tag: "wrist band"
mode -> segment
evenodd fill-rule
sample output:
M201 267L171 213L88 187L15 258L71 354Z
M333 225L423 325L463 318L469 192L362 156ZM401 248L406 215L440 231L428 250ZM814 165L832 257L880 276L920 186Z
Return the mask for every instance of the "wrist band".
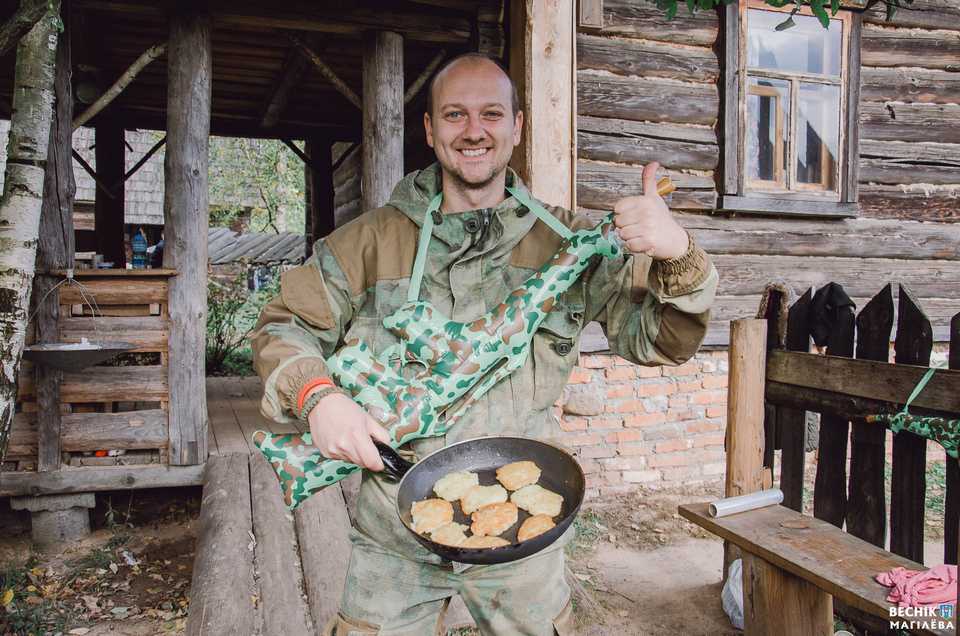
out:
M308 418L310 413L322 399L334 393L338 393L349 396L346 391L336 386L325 386L325 387L312 393L305 401L298 413L299 420L309 426Z
M310 391L319 386L335 386L334 382L328 377L319 377L308 381L301 389L298 394L297 401L297 409L301 410Z

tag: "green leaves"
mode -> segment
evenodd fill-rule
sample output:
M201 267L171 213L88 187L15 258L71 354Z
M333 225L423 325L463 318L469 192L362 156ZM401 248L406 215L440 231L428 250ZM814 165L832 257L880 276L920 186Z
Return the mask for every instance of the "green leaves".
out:
M823 5L823 0L810 0L810 6L813 13L825 29L830 27L830 17L825 9ZM835 2L839 5L838 0L832 0ZM832 13L836 13L835 9Z
M793 27L795 23L792 18L803 6L809 6L814 15L825 29L830 27L830 16L835 16L841 7L841 0L765 0L766 4L775 8L782 8L791 4L795 5L794 9L786 20L779 24L776 29L780 31ZM717 7L729 4L738 0L683 0L690 15L702 10L711 10ZM657 7L664 11L665 17L671 21L678 13L679 0L656 0ZM914 0L871 0L868 7L877 2L884 2L887 7L887 20L891 18L896 9L903 5L911 4Z

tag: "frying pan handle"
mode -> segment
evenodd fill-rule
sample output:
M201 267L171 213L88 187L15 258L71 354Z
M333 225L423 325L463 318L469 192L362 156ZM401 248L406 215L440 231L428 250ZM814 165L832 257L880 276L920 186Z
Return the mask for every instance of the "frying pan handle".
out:
M392 478L398 481L415 465L404 459L391 447L381 442L374 440L374 443L379 453L384 465L384 472Z

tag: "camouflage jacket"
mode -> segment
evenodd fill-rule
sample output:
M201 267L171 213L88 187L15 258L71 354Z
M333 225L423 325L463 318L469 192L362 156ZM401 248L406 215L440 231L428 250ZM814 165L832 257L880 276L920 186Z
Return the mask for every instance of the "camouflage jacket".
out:
M593 320L602 324L613 352L640 365L680 364L696 353L705 333L718 278L707 254L691 240L691 248L677 260L654 262L640 255L598 260L553 308L534 337L530 356L524 366L482 397L446 437L413 441L414 454L421 456L448 443L484 435L518 435L550 440L560 431L552 410L578 357L580 331ZM360 337L377 353L397 340L380 322L405 303L424 211L440 187L440 167L436 164L401 179L387 205L366 213L318 241L308 262L281 275L281 293L264 308L253 336L254 364L265 386L261 409L268 418L283 422L297 417L296 400L301 387L313 378L328 375L323 360L347 340ZM497 305L555 252L562 239L510 196L494 208L444 215L430 243L420 296L454 321L472 321ZM356 521L359 530L385 546L428 562L438 559L409 538L390 507L393 492L389 483L365 472ZM572 230L594 226L598 220L555 207L543 206ZM511 170L507 182L524 187Z

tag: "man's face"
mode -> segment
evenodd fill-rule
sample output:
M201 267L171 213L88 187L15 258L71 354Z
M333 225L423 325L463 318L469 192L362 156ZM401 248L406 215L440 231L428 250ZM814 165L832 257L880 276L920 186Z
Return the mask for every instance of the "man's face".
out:
M521 111L514 117L512 111L510 82L501 69L487 60L468 60L458 62L444 70L434 86L433 113L425 114L424 121L428 146L433 148L446 178L453 178L466 188L475 189L483 188L505 171L515 147L520 140L523 117Z

